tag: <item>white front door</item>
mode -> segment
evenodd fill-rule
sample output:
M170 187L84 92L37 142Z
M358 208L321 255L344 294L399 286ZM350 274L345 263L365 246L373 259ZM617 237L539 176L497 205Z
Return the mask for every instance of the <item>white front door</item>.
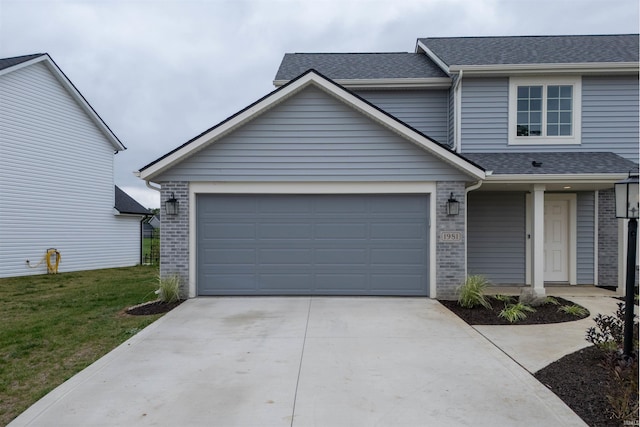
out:
M570 202L566 199L557 199L549 197L545 199L544 212L544 282L569 282L569 252L570 248L569 239L569 220Z

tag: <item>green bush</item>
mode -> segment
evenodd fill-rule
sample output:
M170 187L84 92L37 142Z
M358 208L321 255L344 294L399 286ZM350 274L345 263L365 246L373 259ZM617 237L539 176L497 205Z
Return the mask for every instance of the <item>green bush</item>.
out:
M544 301L544 304L560 305L560 302L555 298L551 296L547 296Z
M536 310L532 307L525 304L521 302L514 304L509 304L505 305L504 309L499 312L498 317L508 320L510 323L514 323L520 320L524 320L527 316L527 312L535 312Z
M457 289L458 299L458 303L465 308L472 308L479 305L491 310L491 305L484 293L489 283L483 276L477 275L473 275L466 278L465 282Z
M571 305L565 305L561 307L558 308L558 311L560 311L576 317L584 317L588 315L589 311L583 307L575 304Z
M614 351L623 348L624 336L625 303L619 303L615 316L598 314L593 318L597 326L588 328L586 334L586 340L592 344L606 351ZM637 332L634 332L633 343L634 348L637 348L637 341L638 339ZM633 330L637 331L636 326Z
M163 277L159 277L159 288L155 292L158 296L159 300L166 303L171 303L176 302L180 300L180 278L177 274L174 274Z

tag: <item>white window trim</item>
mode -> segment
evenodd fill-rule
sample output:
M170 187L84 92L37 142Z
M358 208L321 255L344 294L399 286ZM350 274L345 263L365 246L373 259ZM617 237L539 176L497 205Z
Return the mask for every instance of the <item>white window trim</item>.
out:
M511 77L509 84L509 117L508 121L509 131L509 145L548 145L581 144L581 105L582 101L581 88L581 76L575 76L573 77ZM543 121L542 126L544 132L546 133L546 122L547 110L546 87L549 85L573 85L573 107L572 118L573 136L517 136L516 128L517 120L517 86L544 86L543 93L543 110L542 117Z

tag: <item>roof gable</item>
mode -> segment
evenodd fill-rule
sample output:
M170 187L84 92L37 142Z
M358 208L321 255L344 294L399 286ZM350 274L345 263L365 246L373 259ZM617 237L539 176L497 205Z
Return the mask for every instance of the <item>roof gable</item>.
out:
M451 151L447 148L339 85L314 70L309 71L276 90L239 112L169 153L140 169L138 175L145 180L152 180L163 172L200 150L217 141L276 105L312 85L340 100L351 108L379 123L443 161L477 179L484 178L484 170L458 154Z
M418 39L416 51L425 53L448 70L476 66L495 66L545 64L608 64L619 65L639 63L639 41L637 33L626 35L585 35L539 36L479 37L462 37L422 38Z
M90 119L105 136L116 151L121 151L126 149L126 148L79 91L57 65L49 55L45 54L36 54L17 57L0 59L0 78L5 75L31 65L40 63L44 64L47 68L54 76L71 96Z

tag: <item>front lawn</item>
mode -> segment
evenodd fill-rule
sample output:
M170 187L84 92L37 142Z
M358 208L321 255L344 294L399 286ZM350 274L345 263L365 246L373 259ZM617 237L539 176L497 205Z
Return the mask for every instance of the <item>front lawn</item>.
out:
M158 287L157 276L157 267L149 266L134 267L0 279L0 426L6 424L47 393L161 316L130 316L123 313L124 308L156 298L153 291Z

